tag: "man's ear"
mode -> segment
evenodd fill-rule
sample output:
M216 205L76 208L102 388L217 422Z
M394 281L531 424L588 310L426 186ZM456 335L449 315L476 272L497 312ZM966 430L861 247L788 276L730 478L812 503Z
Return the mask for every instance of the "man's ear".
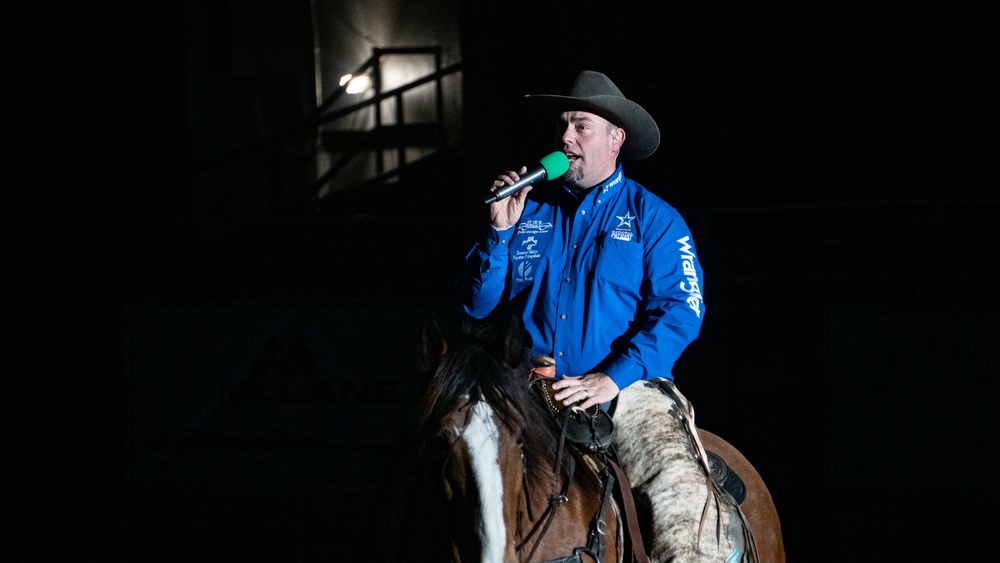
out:
M616 127L612 135L612 147L615 153L619 153L624 142L626 137L626 130L620 127Z

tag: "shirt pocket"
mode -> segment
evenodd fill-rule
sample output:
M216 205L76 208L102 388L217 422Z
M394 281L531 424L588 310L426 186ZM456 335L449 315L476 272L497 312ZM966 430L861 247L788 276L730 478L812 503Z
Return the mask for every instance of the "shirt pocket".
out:
M643 252L642 245L637 242L617 240L606 236L598 245L596 251L596 262L594 270L594 283L609 285L619 290L632 294L638 295L643 275Z

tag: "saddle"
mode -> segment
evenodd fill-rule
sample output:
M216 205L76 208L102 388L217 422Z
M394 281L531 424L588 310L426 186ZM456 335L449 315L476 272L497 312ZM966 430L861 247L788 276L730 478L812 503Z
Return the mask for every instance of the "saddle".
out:
M561 429L565 426L566 439L585 452L594 453L602 453L607 451L613 440L614 430L611 418L598 404L586 409L574 406L565 407L553 399L555 392L552 388L553 378L543 377L532 380L531 385L538 389L544 402L548 405ZM567 408L570 412L564 412Z

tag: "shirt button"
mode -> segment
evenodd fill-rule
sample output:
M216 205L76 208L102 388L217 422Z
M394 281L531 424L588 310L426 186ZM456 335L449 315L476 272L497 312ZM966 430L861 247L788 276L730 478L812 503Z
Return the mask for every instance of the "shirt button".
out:
M577 244L573 244L572 247L572 248L576 249L578 246Z
M566 314L563 314L561 315L560 316L561 319L566 319Z
M565 355L563 353L563 352L557 352L559 353L556 355L561 356Z
M585 210L581 210L581 215L585 215L586 213L586 211Z
M565 282L570 282L571 280L571 278L565 278Z

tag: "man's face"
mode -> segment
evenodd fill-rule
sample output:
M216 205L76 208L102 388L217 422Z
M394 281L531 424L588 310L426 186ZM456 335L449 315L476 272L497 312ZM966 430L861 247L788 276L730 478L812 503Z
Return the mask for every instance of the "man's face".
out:
M605 119L595 114L583 111L568 111L560 114L560 122L562 149L569 159L569 169L562 180L568 184L585 189L596 185L609 177L616 169L617 156L625 137L624 130L615 126Z

